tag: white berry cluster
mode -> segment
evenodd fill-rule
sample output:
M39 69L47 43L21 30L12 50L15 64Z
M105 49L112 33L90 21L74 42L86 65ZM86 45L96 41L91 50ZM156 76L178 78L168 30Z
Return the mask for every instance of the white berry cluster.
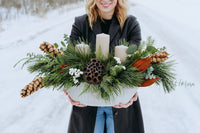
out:
M115 65L115 67L122 68L125 70L126 70L126 67L121 65Z
M117 64L121 64L120 58L116 57L113 58L117 61Z
M154 68L151 66L147 68L145 75L145 79L155 79L156 78L155 74L154 76L152 72L154 71Z
M71 68L69 70L69 74L74 77L73 78L74 84L77 84L79 82L77 78L80 77L81 74L83 74L82 70L81 72L80 69L75 68Z

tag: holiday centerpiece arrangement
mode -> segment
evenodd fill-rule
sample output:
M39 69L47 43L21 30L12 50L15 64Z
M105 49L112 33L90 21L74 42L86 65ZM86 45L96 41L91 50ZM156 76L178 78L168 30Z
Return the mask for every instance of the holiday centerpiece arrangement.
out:
M156 48L154 45L154 41L150 37L145 41L142 42L138 48L135 44L130 44L124 40L120 40L113 53L109 51L110 36L105 34L98 34L96 37L96 50L92 52L90 45L80 41L75 42L71 42L67 35L64 36L65 42L61 42L62 46L58 50L58 44L56 43L52 44L45 42L40 45L40 49L46 54L40 54L28 53L26 58L24 58L17 63L24 61L23 66L28 64L28 71L37 73L36 78L21 90L21 97L26 97L43 87L51 87L63 90L68 92L72 99L86 105L95 106L111 106L116 105L120 102L124 103L128 102L137 91L138 87L144 87L149 86L155 83L159 85L162 85L165 92L169 92L175 88L173 82L175 79L175 75L173 72L173 61L166 61L169 55L166 51L165 47L161 48Z

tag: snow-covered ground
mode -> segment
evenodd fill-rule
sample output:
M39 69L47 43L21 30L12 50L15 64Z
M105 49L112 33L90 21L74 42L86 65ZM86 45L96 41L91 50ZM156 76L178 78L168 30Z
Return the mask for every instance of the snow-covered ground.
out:
M152 36L156 41L156 45L160 47L167 46L169 54L173 55L172 59L176 59L177 63L176 67L177 79L187 83L195 83L193 87L183 85L177 86L176 90L169 94L165 94L161 88L154 86L146 88L141 88L139 91L140 100L143 114L144 124L146 133L200 133L200 98L199 100L200 92L199 88L200 82L198 77L200 74L199 69L200 63L198 55L200 48L198 47L200 32L200 19L198 14L200 11L200 2L197 0L147 0L135 0L133 4L131 0L129 13L137 17L141 27L144 41L148 36ZM0 68L0 119L0 133L51 133L66 133L71 110L71 106L67 98L63 92L48 90L50 89L42 89L30 96L24 99L20 98L20 90L33 79L34 75L27 72L26 69L21 70L19 66L14 69L13 66L18 60L26 56L26 53L30 52L41 53L38 47L43 41L47 41L51 43L63 41L63 34L70 34L71 28L74 21L74 17L85 13L83 2L70 10L64 11L57 10L49 12L44 18L30 17L23 17L15 21L4 21L1 26L5 30L0 33L0 59L1 63Z

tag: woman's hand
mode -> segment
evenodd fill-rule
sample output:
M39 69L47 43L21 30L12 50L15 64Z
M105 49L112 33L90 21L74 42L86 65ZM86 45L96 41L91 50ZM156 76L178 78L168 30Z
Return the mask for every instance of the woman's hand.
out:
M85 107L87 106L79 103L81 102L77 101L74 101L68 94L64 89L65 94L68 96L68 97L72 105L74 105L80 107Z
M131 98L129 102L125 104L119 103L119 105L112 106L115 108L126 108L133 104L134 101L137 101L137 91L134 96Z

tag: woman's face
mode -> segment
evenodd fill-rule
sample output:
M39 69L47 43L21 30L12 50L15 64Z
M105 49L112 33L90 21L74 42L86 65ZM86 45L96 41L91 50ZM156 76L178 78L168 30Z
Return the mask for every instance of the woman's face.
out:
M95 2L98 8L101 12L102 13L114 13L115 8L117 4L117 0L95 0Z

